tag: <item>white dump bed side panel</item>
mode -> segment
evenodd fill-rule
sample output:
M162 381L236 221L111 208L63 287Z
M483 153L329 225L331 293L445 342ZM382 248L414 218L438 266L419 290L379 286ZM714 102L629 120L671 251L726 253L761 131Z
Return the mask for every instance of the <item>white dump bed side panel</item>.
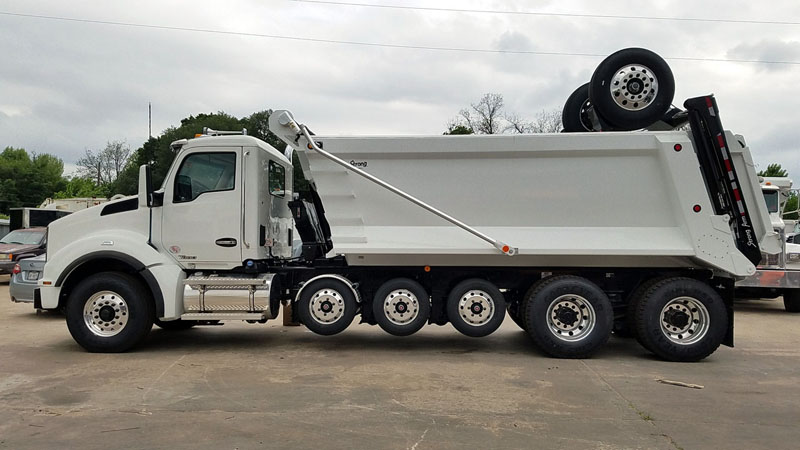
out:
M502 256L494 247L311 151L304 153L322 199L333 233L334 253L345 254L351 265L397 265L401 264L638 267L714 267L739 276L749 275L755 269L736 248L725 219L714 215L689 137L685 132L643 133L589 133L536 135L402 137L315 137L325 150L398 187L495 238L519 248L517 257ZM682 151L674 151L674 144L682 145ZM693 212L694 205L700 205L700 212Z

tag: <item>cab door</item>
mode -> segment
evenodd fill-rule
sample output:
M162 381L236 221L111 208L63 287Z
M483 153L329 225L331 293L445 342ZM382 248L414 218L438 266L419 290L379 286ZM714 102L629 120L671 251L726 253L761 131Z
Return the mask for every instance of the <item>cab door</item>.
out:
M241 244L242 190L242 147L224 148L215 147L178 156L177 170L165 188L162 218L161 239L163 247L184 267L200 269L223 269L236 267L242 264Z

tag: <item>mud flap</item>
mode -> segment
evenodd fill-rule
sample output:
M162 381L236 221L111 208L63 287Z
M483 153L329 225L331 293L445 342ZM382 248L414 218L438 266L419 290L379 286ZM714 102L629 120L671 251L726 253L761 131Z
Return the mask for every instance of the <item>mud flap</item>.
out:
M728 324L726 334L722 344L730 347L734 347L734 310L733 306L734 298L734 280L729 278L715 278L711 280L712 286L719 294L722 298L724 303L728 318Z

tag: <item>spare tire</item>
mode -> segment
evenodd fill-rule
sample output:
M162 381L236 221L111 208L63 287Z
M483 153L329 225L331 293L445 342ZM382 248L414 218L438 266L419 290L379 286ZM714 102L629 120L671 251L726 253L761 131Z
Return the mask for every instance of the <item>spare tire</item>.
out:
M595 70L589 84L589 99L598 113L618 130L634 130L644 128L661 119L670 107L674 96L675 87L673 74L665 60L650 50L639 48L629 48L615 52L602 61Z
M588 109L591 105L589 98L589 82L577 88L568 98L564 106L562 113L562 118L563 132L589 132L594 131L588 111Z

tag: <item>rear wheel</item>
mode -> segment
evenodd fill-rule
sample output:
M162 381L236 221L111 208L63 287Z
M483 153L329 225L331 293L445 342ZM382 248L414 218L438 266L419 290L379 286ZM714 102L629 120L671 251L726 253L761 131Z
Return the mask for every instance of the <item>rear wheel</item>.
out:
M668 65L662 58L652 51L640 48L628 48L613 53L600 63L596 69L589 84L589 99L599 114L619 130L632 130L644 128L661 119L670 107L674 96L675 85L673 75Z
M665 360L688 362L701 360L715 351L723 341L727 328L728 316L722 299L715 290L703 282L689 278L676 277L662 280L650 286L635 308L634 319L637 335L646 348Z
M154 307L151 297L138 280L127 274L116 272L103 272L88 277L79 283L69 296L66 311L68 329L77 343L90 352L123 352L132 348L138 344L146 337L154 322Z
M430 302L429 297L423 286L411 279L405 278L397 278L385 282L376 292L373 303L373 316L380 327L385 331L396 336L408 336L420 330L427 322L430 315Z
M342 332L350 325L356 314L357 304L355 296L348 285L342 281L334 278L323 278L311 282L303 287L302 293L297 303L297 311L299 319L308 329L317 334L324 335L332 335Z
M450 322L458 331L467 336L474 337L482 337L491 334L501 325L505 315L506 307L503 295L495 285L485 280L479 279L468 279L456 285L449 295L447 302L447 311Z
M536 284L526 296L525 318L527 331L535 343L545 352L552 356L563 358L584 358L590 356L607 342L612 331L613 319L613 310L609 299L601 289L589 280L577 276L565 275L549 277Z
M787 312L791 312L795 313L800 312L800 290L796 289L789 290L785 290L783 294L784 307Z

